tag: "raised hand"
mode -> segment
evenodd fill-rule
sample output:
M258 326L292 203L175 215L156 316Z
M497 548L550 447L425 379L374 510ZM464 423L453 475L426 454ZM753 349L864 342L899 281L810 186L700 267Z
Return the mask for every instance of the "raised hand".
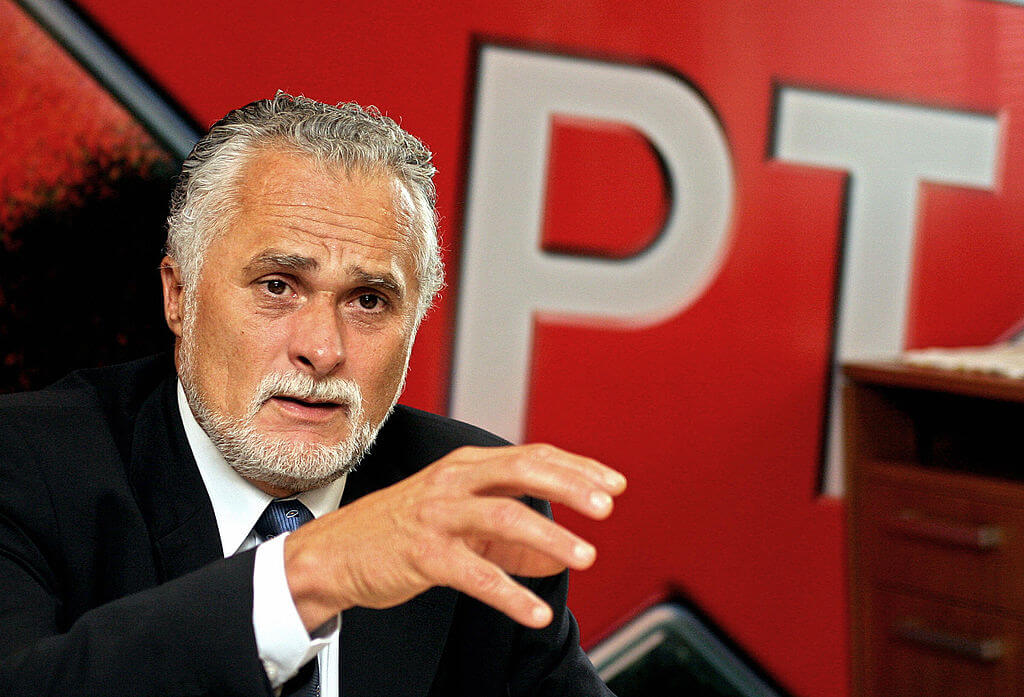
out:
M626 478L599 462L547 445L527 445L496 448L460 448L398 484L368 495L297 530L285 542L285 563L289 586L306 628L313 629L344 609L355 606L382 608L399 604L434 586L449 586L496 608L527 627L542 627L551 621L551 608L508 575L547 576L567 568L584 569L592 564L597 553L591 544L515 499L527 495L557 502L596 520L611 514L613 497L625 490Z

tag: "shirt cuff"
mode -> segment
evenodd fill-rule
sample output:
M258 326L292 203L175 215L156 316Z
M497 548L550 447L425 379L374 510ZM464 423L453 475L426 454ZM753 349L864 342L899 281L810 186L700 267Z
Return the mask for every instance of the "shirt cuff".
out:
M290 593L285 572L284 549L285 533L263 543L256 549L253 588L253 624L257 649L268 679L275 689L281 686L338 634L339 624L336 619L318 628L312 637L305 629Z

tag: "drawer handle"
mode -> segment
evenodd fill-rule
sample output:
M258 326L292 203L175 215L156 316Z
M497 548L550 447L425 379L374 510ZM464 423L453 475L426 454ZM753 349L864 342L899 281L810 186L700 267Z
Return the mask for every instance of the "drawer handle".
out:
M947 633L926 627L922 622L912 619L904 619L894 626L893 631L900 639L935 649L941 650L977 661L988 663L1000 660L1005 652L1004 642L997 638L975 639L959 635Z
M906 509L899 512L898 518L890 524L896 531L906 535L922 538L941 543L972 548L982 551L996 549L1002 545L1004 538L1001 527L990 525L960 525L945 521L925 517L912 510Z

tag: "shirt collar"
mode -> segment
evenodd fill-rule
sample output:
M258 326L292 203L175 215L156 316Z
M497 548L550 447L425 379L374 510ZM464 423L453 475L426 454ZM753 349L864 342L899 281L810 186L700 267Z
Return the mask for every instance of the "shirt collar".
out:
M243 544L268 504L273 498L240 475L228 464L209 437L195 419L179 379L177 386L178 409L188 441L213 507L225 557L234 554ZM317 518L338 508L345 486L347 475L328 485L300 493L297 497Z

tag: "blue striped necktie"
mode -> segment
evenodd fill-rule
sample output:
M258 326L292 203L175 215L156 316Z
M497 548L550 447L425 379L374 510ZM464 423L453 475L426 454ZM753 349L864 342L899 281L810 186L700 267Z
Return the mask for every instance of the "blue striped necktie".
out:
M285 532L293 531L303 524L313 519L312 513L297 498L287 500L275 500L270 503L253 528L259 536L267 540ZM319 660L309 660L295 676L286 682L282 689L281 697L320 697Z

